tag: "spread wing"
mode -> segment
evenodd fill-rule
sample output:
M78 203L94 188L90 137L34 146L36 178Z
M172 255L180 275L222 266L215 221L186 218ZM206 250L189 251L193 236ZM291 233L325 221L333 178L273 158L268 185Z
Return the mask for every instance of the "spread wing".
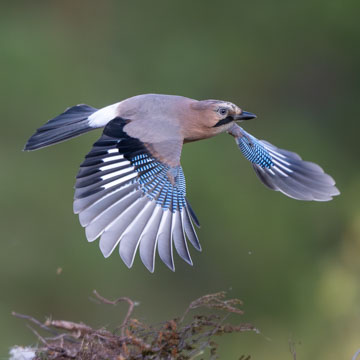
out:
M236 137L236 141L244 156L251 162L256 173L259 178L266 186L275 191L279 191L292 198L300 200L328 201L340 193L336 187L334 179L330 175L326 174L320 166L314 163L305 161L297 154L284 149L280 149L266 141L257 139L239 127L239 130Z
M118 117L107 124L100 139L95 143L80 167L75 186L74 212L79 214L80 223L85 228L88 241L93 241L100 237L99 245L103 254L106 258L118 247L121 258L131 268L138 248L142 261L149 271L154 272L156 248L161 259L170 269L174 270L173 244L180 257L190 264L192 263L187 243L188 239L197 250L201 249L193 224L200 225L186 198L186 187L184 174L180 165L174 166L174 159L168 162L166 156L160 160L158 155L154 156L153 148L160 149L164 144L149 144L128 135L124 130L125 120ZM179 146L181 151L182 142L175 145L173 139L169 146Z

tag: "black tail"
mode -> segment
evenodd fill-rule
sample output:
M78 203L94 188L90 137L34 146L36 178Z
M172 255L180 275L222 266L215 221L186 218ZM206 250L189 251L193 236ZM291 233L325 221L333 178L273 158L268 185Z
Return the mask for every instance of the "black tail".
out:
M89 125L88 117L99 109L83 104L66 109L66 111L61 114L40 127L30 139L26 143L24 150L34 150L58 143L77 136L95 128L90 126Z

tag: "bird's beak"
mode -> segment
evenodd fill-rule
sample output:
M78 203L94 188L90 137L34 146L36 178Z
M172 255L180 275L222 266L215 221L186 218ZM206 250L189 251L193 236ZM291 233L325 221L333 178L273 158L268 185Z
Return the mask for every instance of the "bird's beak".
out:
M249 120L256 118L256 115L252 113L246 111L242 111L242 112L234 117L235 122L236 121Z

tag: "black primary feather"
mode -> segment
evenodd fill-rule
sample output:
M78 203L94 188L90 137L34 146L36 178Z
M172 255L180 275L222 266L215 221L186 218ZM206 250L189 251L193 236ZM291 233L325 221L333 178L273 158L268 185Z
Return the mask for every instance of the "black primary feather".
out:
M99 109L83 104L68 108L65 112L50 120L36 131L35 134L30 137L25 146L24 150L29 151L38 149L61 142L80 135L95 128L89 125L88 117Z

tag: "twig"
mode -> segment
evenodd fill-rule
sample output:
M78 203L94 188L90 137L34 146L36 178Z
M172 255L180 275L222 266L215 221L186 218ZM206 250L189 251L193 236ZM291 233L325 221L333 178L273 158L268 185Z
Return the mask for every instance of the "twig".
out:
M33 328L29 325L26 326L38 337L38 338L44 345L48 347L50 346L44 338Z
M91 327L81 323L77 323L69 321L59 320L55 320L47 319L45 323L46 326L51 326L53 327L62 329L73 332L77 332L77 333L76 337L80 337L81 333L82 334L93 332L93 330Z
M182 323L189 311L201 307L206 307L212 309L224 310L225 311L242 315L244 312L233 305L242 305L242 302L238 299L234 299L224 300L227 293L223 291L217 293L205 295L191 302L187 309L185 311L179 322Z
M16 317L28 320L32 322L41 328L55 335L58 335L58 332L50 328L36 319L28 315L17 313L13 311L11 314Z
M64 339L70 341L75 342L73 343L78 343L78 342L68 336L68 334L62 334L52 337L46 337L45 339L49 341L56 341L61 340L62 344Z
M27 325L28 327L48 349L61 354L65 354L67 356L71 358L74 358L77 357L71 354L67 351L61 347L55 347L48 343L36 330L29 325Z
M112 305L116 305L120 302L127 302L129 306L127 313L123 321L120 326L119 326L115 329L115 333L118 329L122 329L120 333L122 337L125 337L125 327L134 309L135 304L130 298L126 297L120 297L115 300L111 300L107 299L99 294L95 289L93 293L100 301L106 304Z
M54 340L58 337L63 337L67 339L65 340L75 343L77 342L72 338L66 334L60 334L55 330L47 326L47 325L54 326L50 323L48 323L49 321L48 319L45 324L36 319L35 318L28 315L12 312L11 314L16 317L28 320L35 324L41 328L54 335L56 336L53 338L47 338L50 340ZM31 327L29 328L33 331L35 330Z

